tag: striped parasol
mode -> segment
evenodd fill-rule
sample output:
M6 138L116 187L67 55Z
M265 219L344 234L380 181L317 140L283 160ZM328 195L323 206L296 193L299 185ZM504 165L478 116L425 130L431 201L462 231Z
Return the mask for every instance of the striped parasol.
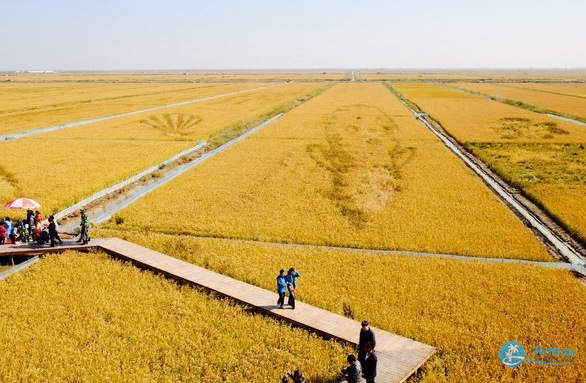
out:
M4 205L4 208L9 209L17 210L28 209L32 209L40 207L41 205L37 202L31 199L25 198L19 198L11 201Z

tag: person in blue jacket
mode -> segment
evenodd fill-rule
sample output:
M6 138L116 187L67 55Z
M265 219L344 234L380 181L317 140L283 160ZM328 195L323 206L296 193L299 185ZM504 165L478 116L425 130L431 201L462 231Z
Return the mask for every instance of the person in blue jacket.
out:
M287 275L285 277L287 288L289 291L289 295L288 304L292 307L290 308L295 309L295 290L297 286L296 281L297 278L301 276L300 275L293 267L288 270L288 271Z
M277 304L279 308L283 308L286 290L287 290L287 283L285 279L285 270L281 269L278 276L276 278L277 291L279 296L277 303Z

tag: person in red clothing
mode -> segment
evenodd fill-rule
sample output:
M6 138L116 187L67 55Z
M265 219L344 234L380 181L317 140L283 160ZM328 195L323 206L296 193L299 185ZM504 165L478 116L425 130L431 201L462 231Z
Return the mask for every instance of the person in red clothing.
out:
M35 222L38 223L43 221L43 217L39 211L37 211L39 210L35 211Z
M7 230L3 222L1 223L0 224L0 245L4 245L6 240L7 234Z

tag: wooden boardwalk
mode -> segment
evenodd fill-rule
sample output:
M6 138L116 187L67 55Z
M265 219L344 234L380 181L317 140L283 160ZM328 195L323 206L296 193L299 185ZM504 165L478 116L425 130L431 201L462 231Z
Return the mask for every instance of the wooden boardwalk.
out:
M208 270L152 250L117 238L95 239L88 246L78 246L71 244L55 248L34 249L27 246L0 246L0 257L20 255L35 255L73 250L82 250L97 249L117 258L131 262L137 266L157 272L178 281L203 288L251 307L259 312L308 330L328 339L333 339L357 346L359 338L360 323L356 321L334 313L297 301L295 310L277 308L276 303L277 297L276 293ZM403 382L418 370L435 351L434 347L375 328L372 328L376 335L376 351L379 361L376 381L380 383L396 383ZM331 362L343 366L345 360Z

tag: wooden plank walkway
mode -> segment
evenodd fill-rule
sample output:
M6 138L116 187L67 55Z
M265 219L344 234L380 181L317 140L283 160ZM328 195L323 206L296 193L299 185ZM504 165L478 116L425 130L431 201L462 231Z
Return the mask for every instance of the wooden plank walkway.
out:
M93 239L89 246L81 246L69 243L59 247L35 249L28 246L0 246L0 256L15 255L34 255L61 252L67 250L82 250L97 249L117 258L131 262L140 267L154 271L181 282L200 287L249 306L262 313L316 333L327 339L333 339L357 346L359 338L360 323L340 315L297 301L295 310L277 308L276 303L277 297L276 293L208 270L138 245L117 238ZM377 339L376 349L378 360L377 383L400 383L406 380L422 366L435 351L434 347L372 327ZM345 361L332 361L342 366Z

